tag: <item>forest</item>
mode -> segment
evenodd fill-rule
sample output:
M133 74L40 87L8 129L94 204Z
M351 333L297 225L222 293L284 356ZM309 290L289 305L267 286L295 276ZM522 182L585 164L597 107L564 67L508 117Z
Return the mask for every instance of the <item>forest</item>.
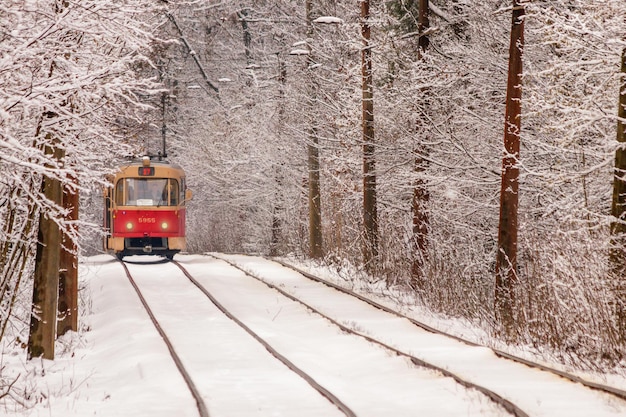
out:
M619 366L626 353L626 141L626 9L622 0L356 0L123 0L3 0L0 11L0 342L11 344L28 339L38 244L44 226L62 230L62 244L81 257L102 252L102 190L108 176L127 157L162 152L185 169L194 197L188 208L188 251L254 253L300 259L325 264L353 278L379 282L412 295L419 304L439 314L483 328L499 342L523 347L585 369L603 370ZM78 218L70 217L61 194L80 196Z

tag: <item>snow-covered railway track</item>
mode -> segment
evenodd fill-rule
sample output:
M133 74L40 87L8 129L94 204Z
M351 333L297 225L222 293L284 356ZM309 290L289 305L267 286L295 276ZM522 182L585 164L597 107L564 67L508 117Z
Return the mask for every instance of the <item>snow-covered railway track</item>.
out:
M273 356L279 360L291 370L305 380L317 391L339 409L347 417L356 417L356 414L343 402L332 393L321 385L311 376L298 367L286 357L277 350L269 343L226 308L178 262L172 261L183 273L223 314L236 323L258 342Z
M625 393L620 389L585 380L577 376L501 352L492 350L441 332L348 290L287 265L276 264L272 267L268 260L262 258L220 254L219 258L291 298L301 300L311 309L321 314L331 312L331 320L350 330L356 330L369 340L381 342L394 351L409 355L414 363L421 365L429 364L461 379L480 386L496 394L492 399L502 398L516 404L516 409L507 408L512 413L527 413L518 415L543 416L553 415L588 416L591 410L594 416L613 416L622 415L626 412ZM336 292L344 293L344 298L337 298ZM363 309L364 302L368 304L370 310ZM291 268L291 274L285 272L285 267ZM333 299L332 305L324 300Z
M529 417L522 409L512 402L502 397L495 392L479 385L464 379L458 375L444 368L425 361L409 354L403 352L390 345L351 328L341 323L329 315L325 313L303 300L298 298L286 291L256 275L249 272L235 263L223 258L215 257L242 271L245 274L259 281L288 298L304 306L332 323L348 334L361 337L371 343L379 346L392 352L399 357L405 357L418 366L430 369L440 373L445 376L453 379L462 386L479 391L510 414L516 417Z
M441 335L458 341L469 346L480 347L481 345L454 335L444 332L390 308L349 289L311 274L281 260L275 259L271 260L298 273L307 278L314 281L330 287L356 298L376 308L400 318L408 320L414 325L431 333ZM581 384L589 388L597 390L604 393L612 395L622 400L626 400L626 391L615 387L588 380L574 374L523 358L511 354L494 348L490 348L496 356L516 362L539 370L544 371L569 380L572 382Z
M200 417L209 417L208 409L204 400L186 368L184 366L180 357L176 351L172 343L160 324L158 320L150 307L126 265L120 261L124 269L126 276L134 289L149 317L154 326L166 345L173 360L176 366L188 387L196 403Z
M301 302L261 282L222 260L214 260L209 268L206 257L192 256L175 263L184 271L188 278L224 312L258 340L273 347L273 355L305 372L325 387L324 391L341 400L350 411L338 406L345 414L362 417L391 415L398 416L428 415L447 416L527 416L524 412L509 401L492 392L455 376L445 370L434 367L376 340L355 332L326 316L319 314Z
M166 345L173 360L196 402L199 417L243 415L293 415L314 416L319 415L357 417L350 408L275 350L269 344L226 309L177 262L135 265L122 263L126 275L154 326ZM233 330L224 331L231 339L217 339L220 328L234 324L251 334L253 342L241 336L241 332L232 337ZM296 375L319 392L318 398L312 398L311 392L303 394L302 384L291 376ZM204 304L214 306L197 314L199 288L205 300ZM259 353L259 343L271 356L271 360ZM233 390L222 397L223 389L217 389L217 384ZM274 358L279 359L287 368L276 366ZM198 353L198 345L207 345L204 353ZM258 380L265 379L264 384L267 388L259 388ZM254 392L245 392L252 384L257 386ZM292 406L285 401L281 405L281 397L287 397ZM158 275L154 273L153 267L158 265L160 270ZM208 322L201 317L208 312L210 316ZM219 345L222 349L218 352L211 348ZM216 364L222 360L228 362L225 366ZM242 349L241 345L246 343L251 347ZM233 409L233 400L240 403ZM229 349L228 343L237 344ZM285 377L286 369L292 374ZM233 351L235 357L229 355L228 351ZM246 356L247 360L240 359L242 354ZM307 407L303 414L301 407ZM237 375L234 380L230 374Z

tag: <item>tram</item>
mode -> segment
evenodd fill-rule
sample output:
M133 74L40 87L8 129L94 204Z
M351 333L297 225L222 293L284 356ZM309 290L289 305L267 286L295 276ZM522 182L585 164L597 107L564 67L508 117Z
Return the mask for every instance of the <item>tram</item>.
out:
M118 259L131 255L161 255L171 260L177 252L186 250L185 230L186 204L192 197L192 191L186 188L185 173L183 169L160 158L146 156L141 159L130 162L121 166L118 171L110 180L111 186L104 188L104 249L115 254Z

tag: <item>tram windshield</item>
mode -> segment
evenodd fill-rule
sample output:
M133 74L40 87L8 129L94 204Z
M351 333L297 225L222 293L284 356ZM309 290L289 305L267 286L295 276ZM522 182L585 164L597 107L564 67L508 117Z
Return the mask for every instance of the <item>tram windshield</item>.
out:
M116 186L115 193L115 200L118 205L131 206L174 206L179 204L180 198L180 194L178 182L174 179L162 178L126 178L119 181Z

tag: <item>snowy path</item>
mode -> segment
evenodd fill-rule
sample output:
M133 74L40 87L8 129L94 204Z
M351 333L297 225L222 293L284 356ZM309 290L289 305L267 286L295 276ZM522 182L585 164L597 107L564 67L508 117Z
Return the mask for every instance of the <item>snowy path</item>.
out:
M222 261L201 255L186 255L175 258L233 314L350 407L358 417L391 416L509 416L506 412L478 392L466 389L435 372L423 369L361 338L346 334L330 322ZM45 361L40 365L45 376L33 380L45 394L35 407L24 413L1 409L0 415L21 416L76 416L189 417L198 415L195 403L158 334L118 262L105 255L90 258L81 265L81 279L87 286L91 304L91 314L80 319L90 327L79 344L53 362ZM127 265L206 402L211 417L266 416L343 416L342 412L274 357L233 321L225 317L172 263L155 263L149 258L130 259ZM228 259L334 317L341 323L413 355L432 362L490 388L517 404L532 417L555 416L626 416L626 409L621 401L543 373L495 357L489 349L470 347L420 330L405 320L393 317L362 302L304 278L300 274L261 258L230 255Z

